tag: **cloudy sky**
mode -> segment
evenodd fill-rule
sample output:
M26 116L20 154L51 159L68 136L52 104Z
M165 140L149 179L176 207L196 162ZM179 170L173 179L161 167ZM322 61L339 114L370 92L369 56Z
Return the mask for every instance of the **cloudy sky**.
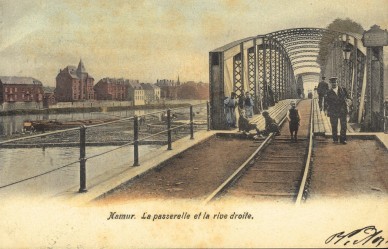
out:
M317 0L280 0L173 0L98 0L92 1L76 0L0 0L0 76L31 76L41 80L46 85L54 86L56 76L60 69L70 65L77 65L81 57L84 62L86 69L97 81L103 77L123 77L152 83L161 78L176 79L179 74L181 81L194 80L208 82L208 52L227 43L243 38L289 28L302 27L314 27L323 28L336 18L349 18L361 24L367 30L374 24L378 24L384 29L388 29L388 0L351 0L347 1Z

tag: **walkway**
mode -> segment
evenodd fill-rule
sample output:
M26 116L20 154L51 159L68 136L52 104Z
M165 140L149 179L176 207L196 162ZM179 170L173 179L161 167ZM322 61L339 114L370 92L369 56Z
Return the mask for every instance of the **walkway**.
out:
M335 144L328 138L317 137L315 141L314 152L314 160L312 168L311 184L309 193L310 198L351 197L358 197L363 194L369 198L387 196L388 192L388 174L387 167L388 157L387 148L373 138L369 139L361 137L349 137L347 145ZM387 133L384 138L388 138Z

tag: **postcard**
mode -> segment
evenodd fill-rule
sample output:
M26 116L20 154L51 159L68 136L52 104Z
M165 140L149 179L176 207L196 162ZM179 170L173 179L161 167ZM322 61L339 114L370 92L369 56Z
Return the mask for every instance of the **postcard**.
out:
M388 2L384 0L365 1L269 0L125 0L102 1L46 0L18 1L0 0L0 214L0 248L307 248L388 248L388 115L388 31Z

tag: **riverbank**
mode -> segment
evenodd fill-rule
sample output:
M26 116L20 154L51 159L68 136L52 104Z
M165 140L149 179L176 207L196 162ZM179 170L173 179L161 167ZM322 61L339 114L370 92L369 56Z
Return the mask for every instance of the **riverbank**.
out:
M74 113L97 112L122 111L129 110L136 110L159 109L169 109L175 108L186 107L190 106L190 103L181 103L171 104L165 103L167 104L157 104L137 106L121 106L99 107L92 107L60 108L50 108L40 109L20 110L0 111L0 116L12 116L16 115L35 114L61 114Z

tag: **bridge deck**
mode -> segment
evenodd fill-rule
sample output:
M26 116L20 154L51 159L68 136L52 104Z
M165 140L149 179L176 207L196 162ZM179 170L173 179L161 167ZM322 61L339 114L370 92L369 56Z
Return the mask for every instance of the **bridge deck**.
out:
M110 170L105 172L100 177L90 178L87 179L87 184L88 192L81 195L77 193L79 186L74 187L70 186L68 191L56 194L57 196L61 196L66 199L75 201L77 203L83 203L88 202L108 192L114 188L132 179L140 176L149 170L156 167L161 163L204 141L218 133L237 133L237 128L236 130L226 131L209 131L203 130L195 133L193 140L190 140L188 136L173 142L173 150L167 151L165 147L158 149L147 155L142 155L140 161L141 165L138 167L132 167L132 163L129 159L127 164L121 168L115 171ZM275 106L270 107L268 111L273 118L279 121L284 117L288 108L290 100L284 100L279 102ZM353 135L373 137L387 148L388 148L388 134L380 133L353 133ZM329 129L330 125L326 116L321 113L318 113L314 120L317 124L319 122L324 129L326 134L329 135L331 130ZM256 115L250 120L259 124L260 129L264 129L264 120L262 115ZM35 184L45 184L44 181L40 182L39 177L32 182Z

